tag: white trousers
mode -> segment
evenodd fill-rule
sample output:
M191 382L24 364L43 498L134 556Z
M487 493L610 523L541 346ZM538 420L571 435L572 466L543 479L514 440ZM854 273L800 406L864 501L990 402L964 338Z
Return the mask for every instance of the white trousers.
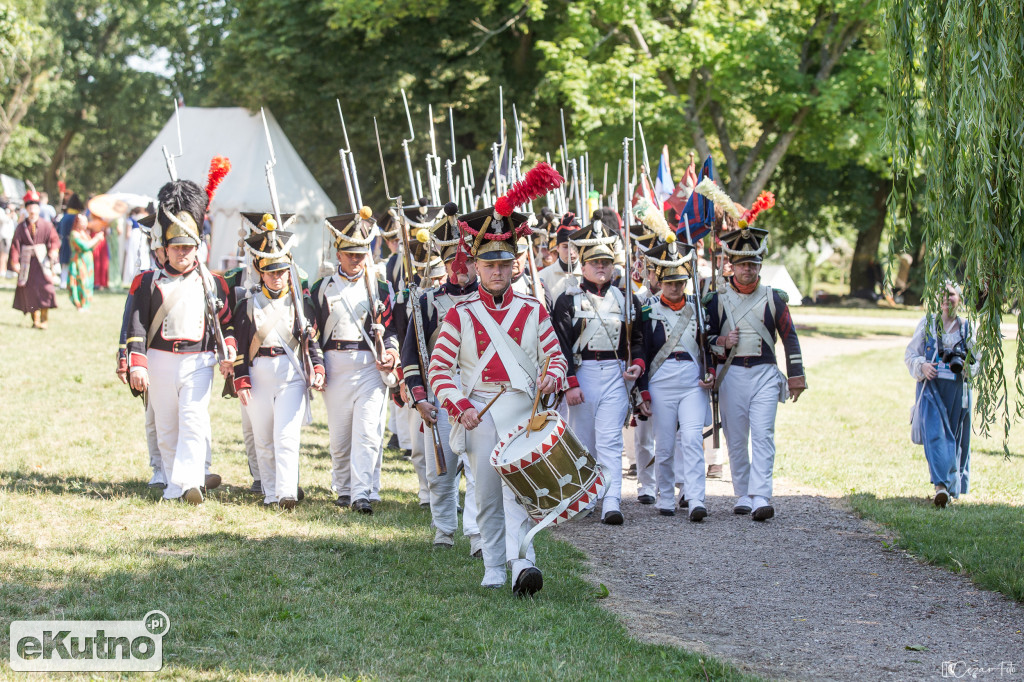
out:
M247 407L240 404L242 434L250 473L254 481L260 480L260 473L258 459L250 414Z
M485 568L496 568L518 559L520 541L534 524L525 510L518 502L512 490L504 484L496 469L490 464L490 456L499 439L498 426L505 435L519 423L528 419L533 403L528 395L516 392L503 394L485 415L477 428L466 433L466 448L471 460L476 485L477 519L483 545L482 550ZM474 393L469 397L475 408L480 411L492 395ZM535 552L531 542L525 559L535 563ZM495 415L499 421L495 425Z
M627 430L623 428L624 456L628 464L636 464L637 470L638 496L647 495L655 496L657 492L656 479L656 468L654 458L654 449L655 433L651 419L643 420L637 419L632 434L628 434Z
M379 489L378 461L381 455L386 405L386 388L381 379L370 351L329 350L325 354L326 379L324 397L327 409L332 465L332 488L337 495L350 495L352 500L373 498L375 487Z
M628 409L628 398L622 374L622 363L617 360L598 361L594 360L584 360L577 369L576 376L584 396L584 403L569 408L569 424L579 440L591 453L602 468L606 478L605 499L614 499L616 507L621 497L622 476L623 426Z
M414 409L407 405L400 407L392 403L390 407L390 415L388 425L389 430L398 437L399 449L406 450L411 448L411 442L409 434L409 417L408 413L410 409Z
M163 493L165 500L179 497L187 490L205 485L206 460L210 449L211 429L208 408L213 384L213 367L217 363L213 352L178 354L151 349L147 353L150 382L148 398L153 407L159 447L167 483Z
M681 483L686 499L703 505L705 496L705 483L703 435L709 404L708 392L696 385L700 378L699 366L694 362L671 359L666 360L649 382L653 424L655 431L655 457L657 464L658 495L656 505L657 509L674 509L676 502L676 485Z
M430 496L425 459L426 448L425 440L431 440L431 435L425 432L427 430L417 409L411 406L406 411L408 432L410 439L411 461L416 472L419 486L418 493L419 504L430 503Z
M733 366L729 368L720 388L720 407L727 444L734 494L738 496L750 495L770 498L772 494L772 478L775 454L774 429L781 383L786 380L775 365L766 364L749 368Z
M453 535L458 527L459 476L456 472L460 458L452 450L449 442L451 427L446 410L438 408L437 420L444 460L447 470L446 475L438 475L435 456L433 439L429 431L425 435L425 461L426 475L429 488L429 500L433 526L445 534ZM476 495L473 468L467 457L463 471L466 479L466 501L463 513L463 531L466 536L478 533Z
M284 498L297 499L299 472L299 448L302 423L305 415L306 381L286 355L274 357L257 357L253 362L250 374L252 383L252 399L242 414L248 413L257 454L258 477L262 484L265 503L275 503Z
M152 400L147 400L145 418L145 427L147 439L147 444L150 460L150 465L154 473L163 472L163 464L159 446L159 442L154 407Z

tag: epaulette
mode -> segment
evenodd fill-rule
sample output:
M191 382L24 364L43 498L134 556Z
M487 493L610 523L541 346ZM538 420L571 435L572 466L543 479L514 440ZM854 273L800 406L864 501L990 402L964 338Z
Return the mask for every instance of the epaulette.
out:
M704 293L704 294L701 300L702 304L706 306L710 303L714 296L716 292L708 291Z
M773 288L774 292L778 295L780 299L783 302L788 304L789 300L789 296L788 292L778 288Z
M651 310L651 306L649 304L641 305L641 321L649 321L650 317Z

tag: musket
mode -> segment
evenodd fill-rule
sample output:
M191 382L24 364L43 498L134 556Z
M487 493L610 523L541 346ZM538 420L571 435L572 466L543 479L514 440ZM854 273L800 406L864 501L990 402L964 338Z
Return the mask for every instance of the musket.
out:
M434 125L432 109L432 105L428 105L428 118L429 126L428 128L431 153L427 155L426 159L428 182L429 189L433 205L440 205L440 158L437 154Z
M415 135L411 116L406 95L403 88L401 91L409 128L410 138L402 140L402 145L410 186L410 193L414 204L418 202L416 178L413 169L409 147L409 143L415 140Z
M632 218L630 184L628 176L628 170L624 182L624 204L623 219L624 225L623 236L625 249L624 266L624 306L626 341L626 361L625 366L628 370L632 363L632 334L634 310L633 304L632 263L632 251L631 230ZM628 406L625 425L629 424L631 420L631 414L634 408L634 395L623 377L626 390ZM630 138L623 139L623 164L625 170L629 168L629 150Z
M417 347L417 359L428 402L435 403L427 373L429 359L423 323L419 289L412 278L413 272L410 239L401 195L390 195L377 121L374 116L375 133L386 197L388 201L395 201L403 246L403 263L406 273L405 284L409 291L408 301L411 309L410 319L412 323ZM430 427L435 455L435 466L439 475L448 474L439 429L436 421Z
M291 282L289 288L295 314L294 324L297 328L298 336L300 342L301 358L300 362L307 388L307 395L311 398L309 391L310 383L313 373L313 366L310 355L309 348L312 337L312 327L305 318L303 297L300 291L302 284L293 259L289 267ZM282 225L280 207L275 179L273 170L277 162L271 137L264 110L260 110L270 157L265 166L265 175L270 195L273 214L278 226ZM307 418L309 415L309 402L307 402Z
M357 182L355 178L355 164L350 145L345 122L340 103L340 99L336 99L336 103L344 137L345 147L338 150L339 154L343 177L351 212L356 214L361 206L361 202L358 197Z
M174 101L175 113L175 120L179 145L179 149L177 155L172 155L166 145L162 146L161 150L165 159L167 169L172 181L177 181L178 177L175 164L175 159L183 155L183 144L180 123L180 114L177 100Z
M697 268L696 252L698 247L692 241L688 217L684 214L683 219L687 242L693 246L694 250L693 275L695 307L697 319L698 341L700 348L701 362L704 369L703 381L707 383L714 381L714 375L711 371L710 364L714 356L711 352L708 331L708 323L704 314L699 275ZM720 424L718 419L719 397L717 388L712 386L711 393L713 420L712 427L713 447L720 448L719 433Z
M448 188L449 201L458 204L458 188L454 174L453 169L457 161L454 126L453 111L449 106L449 124L451 155L445 162L445 171Z

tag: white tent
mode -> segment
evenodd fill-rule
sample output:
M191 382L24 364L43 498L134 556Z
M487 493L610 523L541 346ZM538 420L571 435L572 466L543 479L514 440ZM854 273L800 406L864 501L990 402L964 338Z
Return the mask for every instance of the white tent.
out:
M218 188L209 210L212 226L209 264L214 269L222 269L228 259L237 253L242 211L270 212L271 202L264 169L269 153L259 112L253 114L242 108L208 108L182 107L180 113L183 154L175 160L178 176L205 186L210 162L214 156L226 156L231 162L232 168ZM267 111L267 119L277 161L274 171L281 213L295 213L298 217L289 230L296 232L295 259L310 275L315 274L319 266L323 244L324 218L336 214L335 206L309 171L273 116ZM110 193L132 193L155 197L160 187L169 180L162 149L165 145L175 154L178 150L177 127L173 115L154 140L122 178L110 189Z
M798 306L802 305L802 295L793 279L784 264L775 264L766 262L762 265L761 274L762 281L766 284L778 289L785 291L789 297L789 306Z

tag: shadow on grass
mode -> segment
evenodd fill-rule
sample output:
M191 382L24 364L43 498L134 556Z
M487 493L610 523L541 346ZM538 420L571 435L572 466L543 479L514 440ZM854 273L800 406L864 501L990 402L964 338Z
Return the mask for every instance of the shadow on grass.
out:
M120 544L87 556L77 546L48 548L46 562L31 559L11 569L0 586L0 621L28 618L97 619L135 619L155 608L167 612L172 626L163 644L165 672L186 677L215 670L233 676L267 672L330 677L398 679L504 677L543 679L558 677L620 679L741 679L736 671L677 649L630 641L624 628L597 606L593 589L579 576L580 554L569 546L543 538L537 547L547 570L544 589L535 600L516 600L509 589L485 590L479 586L482 564L468 556L468 544L461 536L454 550L442 552L430 548L430 531L420 517L401 513L386 523L374 520L374 533L298 536L305 525L295 518L295 528L283 527L282 534L253 538L241 532L218 531L168 537L151 535L134 541L129 555ZM0 646L9 647L7 625L0 622Z
M979 448L972 446L971 451L971 455L986 455L1001 458L1007 457L1011 459L1017 459L1024 458L1024 453L1010 451L1008 454L1001 449L991 448Z
M158 488L149 488L145 480L132 480L120 482L101 480L80 476L66 476L9 470L0 472L0 491L9 494L46 494L56 496L75 495L98 500L108 500L122 498L136 498L159 503L162 499L162 490ZM224 484L206 493L207 501L215 501L221 504L262 507L263 496L251 493L248 485ZM383 501L374 505L377 510L384 511L392 507L399 507L411 509L419 507L417 494L395 490L385 490L383 494ZM300 482L306 496L298 509L315 505L328 505L336 499L336 494L327 486L310 485ZM407 473L407 468L396 468L396 473ZM165 503L174 503L166 499Z
M1024 529L1024 507L1006 504L972 503L968 494L943 509L936 508L930 499L922 497L878 497L871 493L857 493L849 496L849 501L858 514L885 525L896 533L898 545L929 562L968 576L981 587L1000 592L1017 601L1024 602L1024 543L1020 540Z

